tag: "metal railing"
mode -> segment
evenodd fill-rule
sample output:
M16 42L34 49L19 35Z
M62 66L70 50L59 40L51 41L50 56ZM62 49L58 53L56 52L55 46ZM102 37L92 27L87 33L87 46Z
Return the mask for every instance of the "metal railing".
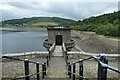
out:
M37 80L40 80L40 64L42 67L42 73L41 71L42 75L42 78L45 78L46 74L47 66L49 66L49 61L50 59L48 55L47 57L47 61L42 63L31 61L27 59L22 59L8 56L2 56L2 58L5 58L14 60L23 61L24 63L24 76L17 77L11 80L23 79L28 80L30 80L30 77L36 75ZM31 74L29 73L30 67L29 68L29 63L32 63L36 65L36 72Z
M55 48L55 43L53 43L51 47L48 49L49 53L48 55L50 59L51 58L53 54L52 53L54 52Z
M22 59L9 56L2 56L2 58L5 58L14 60L23 61L24 63L24 74L26 75L18 77L11 80L24 79L25 77L25 80L30 80L30 77L36 75L37 79L38 80L40 80L40 68L39 70L41 64L42 66L42 78L45 78L46 74L47 67L49 66L49 62L51 57L52 57L52 54L55 48L55 42L49 49L49 55L48 53L46 60L47 58L46 62L41 63L28 60L29 59ZM30 74L29 72L30 68L29 67L29 63L32 63L36 65L36 73L34 73Z
M68 59L67 52L65 45L65 43L62 44L63 56L65 60L67 66L68 63Z
M75 62L71 63L67 61L65 62L67 62L68 70L68 74L69 78L72 78L72 80L75 80L77 75L79 78L79 80L81 80L86 79L83 74L83 65L84 61L86 61L90 59L95 59L98 63L98 69L97 80L107 80L107 69L109 69L118 73L120 73L120 70L112 67L108 65L108 61L106 57L107 56L91 56L85 59L81 59ZM76 72L76 64L79 63L79 73Z

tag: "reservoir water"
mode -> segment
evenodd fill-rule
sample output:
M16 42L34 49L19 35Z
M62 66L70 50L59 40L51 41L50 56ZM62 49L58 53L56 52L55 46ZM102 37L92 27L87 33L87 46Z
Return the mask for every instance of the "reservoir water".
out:
M43 42L46 38L47 40L47 30L41 31L36 31L38 32L33 31L29 31L21 32L17 31L19 32L5 31L1 31L0 29L0 53L4 54L13 53L11 54L16 53L20 53L34 51L47 51L46 48L43 47ZM75 37L76 36L72 34L72 38L76 41L79 40L79 39ZM72 49L73 51L76 49Z
M46 40L47 36L47 32L42 32L44 31L40 32L16 32L6 31L2 31L2 34L0 31L0 39L1 37L0 42L1 42L0 45L2 45L0 49L2 50L2 54L11 53L19 53L23 52L36 51L46 51L46 50L42 45L45 38Z

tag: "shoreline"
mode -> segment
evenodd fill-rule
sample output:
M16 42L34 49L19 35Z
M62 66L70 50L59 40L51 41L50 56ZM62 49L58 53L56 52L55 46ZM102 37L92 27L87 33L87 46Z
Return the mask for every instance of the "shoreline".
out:
M119 47L118 44L119 39L117 40L112 39L112 41L110 37L110 39L106 37L99 37L99 35L98 35L93 32L86 32L76 31L72 31L73 34L77 36L80 40L78 41L76 41L76 45L75 48L79 51L81 51L93 53L101 53L114 54L119 53L118 48Z
M14 32L18 32L22 31L20 32L29 31L33 31L34 32L39 31L37 32L42 31L47 32L46 28L36 27L23 27L25 28L21 27L13 27L11 28L7 27L9 28L5 27L0 27L0 31L9 31Z

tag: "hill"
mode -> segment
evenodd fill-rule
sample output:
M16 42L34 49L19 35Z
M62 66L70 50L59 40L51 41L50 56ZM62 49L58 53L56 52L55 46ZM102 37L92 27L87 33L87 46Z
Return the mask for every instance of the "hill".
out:
M101 34L107 36L120 36L120 32L119 34L120 31L118 26L120 25L120 16L119 18L120 14L120 11L116 12L107 14L99 15L101 16L92 17L85 19L82 21L80 20L75 23L71 25L71 28L75 30L86 31L92 31L98 33L96 34Z
M76 21L68 19L56 17L31 17L33 18L29 18L15 19L2 21L3 27L8 26L15 26L28 27L35 27L38 26L36 27L50 26L63 25L68 25Z

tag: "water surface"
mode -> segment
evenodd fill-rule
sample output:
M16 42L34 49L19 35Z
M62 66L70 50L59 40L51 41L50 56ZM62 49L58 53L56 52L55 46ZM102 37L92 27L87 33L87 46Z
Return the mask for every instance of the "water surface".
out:
M10 53L20 53L18 52L22 53L20 52L35 51L46 51L46 50L42 45L45 38L46 40L47 36L47 32L16 32L6 31L2 31L2 34L0 31L0 38L2 35L2 39L0 39L1 42L2 40L2 52L3 54Z
M43 47L43 42L47 37L47 31L41 31L37 32L39 31L35 32L31 31L19 32L20 31L15 32L7 30L1 31L0 29L0 51L3 51L1 52L0 53L4 54L13 53L20 53L34 51L47 51L45 47ZM79 39L77 36L72 33L71 35L72 36L70 37L76 41L80 40ZM72 50L73 51L75 51L74 47Z

